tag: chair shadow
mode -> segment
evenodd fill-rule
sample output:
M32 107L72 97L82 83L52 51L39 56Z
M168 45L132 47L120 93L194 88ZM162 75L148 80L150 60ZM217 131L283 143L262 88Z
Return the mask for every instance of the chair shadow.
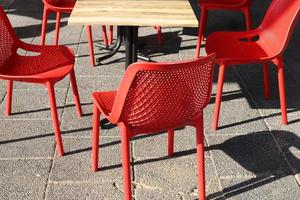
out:
M222 151L246 170L254 173L255 177L243 182L223 189L223 192L226 198L229 198L257 188L290 175L294 175L300 172L300 168L296 169L290 169L290 163L300 163L299 159L291 154L287 162L285 153L288 153L290 148L292 147L300 150L300 138L295 134L291 132L285 131L273 130L270 135L266 132L256 132L245 135L240 135L229 139L220 144L210 146L205 150L210 151ZM215 193L208 196L207 199L213 199L220 195L220 193ZM282 144L278 147L277 143ZM276 137L275 141L273 137Z

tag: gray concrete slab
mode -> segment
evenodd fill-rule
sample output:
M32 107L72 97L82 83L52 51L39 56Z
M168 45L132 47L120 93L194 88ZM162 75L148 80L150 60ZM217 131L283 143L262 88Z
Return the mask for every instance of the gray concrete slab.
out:
M1 119L43 119L48 118L46 119L51 119L50 106L49 102L48 93L46 90L24 90L17 89L13 90L12 105L12 113L8 118L4 113L6 106L6 100L2 102L1 108L2 112L0 114ZM63 106L65 102L67 89L63 89L55 89L56 96L56 100L58 111L59 116L61 116L63 110Z
M58 183L54 182L54 183L51 182L48 187L48 191L46 195L46 200L93 200L97 199L108 200L118 200L123 198L123 193L119 190L116 188L115 184L111 182L97 183L84 183L80 184L76 183L72 184L68 183Z
M55 146L54 133L52 124L52 120L17 120L0 120L1 131L0 138L1 149L0 154L0 159L3 158L9 159L24 158L22 159L28 158L32 159L37 158L53 158Z
M24 159L26 160L1 160L0 165L0 174L1 179L0 184L0 199L22 199L38 200L43 199L46 187L51 165L51 160L39 159L35 159L31 160Z

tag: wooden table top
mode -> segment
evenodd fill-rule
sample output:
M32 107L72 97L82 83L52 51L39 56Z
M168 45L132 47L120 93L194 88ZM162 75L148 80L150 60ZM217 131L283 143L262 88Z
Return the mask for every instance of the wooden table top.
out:
M193 27L198 27L198 21L188 0L77 0L77 1L69 19L67 24L94 25L92 24L105 25L137 26L153 26L158 25L162 26Z

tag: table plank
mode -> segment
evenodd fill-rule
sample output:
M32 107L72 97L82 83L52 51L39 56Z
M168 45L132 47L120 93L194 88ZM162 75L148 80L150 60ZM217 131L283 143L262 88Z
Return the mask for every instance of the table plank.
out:
M108 25L139 26L153 26L157 25L164 26L196 27L198 26L198 21L194 13L188 0L77 0L76 4L70 17L68 23L70 24L91 25L95 24Z

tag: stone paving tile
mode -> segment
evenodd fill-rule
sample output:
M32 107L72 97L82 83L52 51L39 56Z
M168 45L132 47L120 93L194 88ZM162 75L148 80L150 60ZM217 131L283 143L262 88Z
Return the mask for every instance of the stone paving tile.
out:
M77 77L77 83L80 97L81 103L91 103L92 99L91 94L96 91L108 91L115 90L118 88L120 81L122 77L118 76L113 76L115 77ZM73 95L71 90L69 90L67 100L67 104L73 103Z
M285 156L292 169L292 176L293 174L295 178L299 186L300 186L300 153L295 151L293 151L285 153Z
M229 71L225 76L225 81L223 89L221 108L220 112L219 121L219 128L217 131L213 131L211 127L213 114L215 103L216 90L217 84L213 84L212 95L213 93L210 103L205 110L204 120L205 118L205 130L206 134L247 134L253 132L267 130L267 128L258 111L256 106L253 102L251 98L241 85L234 73L234 71Z
M6 93L6 90L1 88L0 86L0 104L4 99L4 97ZM0 82L1 82L1 81L0 80Z
M79 49L79 54L82 54L77 56L76 63L75 71L77 76L97 76L101 77L102 76L106 77L109 76L123 76L125 72L125 63L124 65L125 59L125 54L123 53L118 53L113 57L103 62L100 62L103 64L93 67L90 63L90 59L89 54L88 52L84 53L82 51L82 49L87 49L88 44L80 44ZM94 49L95 53L95 60L96 59L100 56L101 56L105 55L103 50L101 50L101 54L96 53L98 51Z
M236 65L236 69L239 74L242 78L244 83L249 87L259 86L263 86L263 68L261 64L248 64L246 65ZM269 64L269 72L270 84L276 87L278 86L277 75L277 69L275 65L271 64ZM292 86L297 85L297 82L290 72L287 70L285 70L285 74L286 86Z
M237 178L231 179L221 179L221 182L224 189L226 199L258 199L267 200L272 199L276 200L285 199L290 200L299 199L300 197L299 187L293 177L294 176L284 176L276 175L276 176L248 179Z
M100 170L94 173L91 168L91 148L92 140L83 138L64 138L63 142L64 142L65 155L61 158L55 157L52 170L51 172L50 181L59 182L57 181L68 182L92 182L90 183L97 182L109 181L118 182L122 182L121 158L120 145L120 140L112 138L104 138L100 140L99 162Z
M255 177L268 176L280 173L284 173L288 174L291 173L291 169L286 162L283 155L279 150L273 137L267 132L261 131L263 132L251 133L253 134L235 136L229 135L206 136L209 145L208 149L217 168L219 177L222 178L230 177L234 178L243 177Z
M18 120L16 124L15 120L0 120L1 133L0 134L0 144L1 148L0 155L0 159L3 158L52 158L54 154L55 145L54 134L53 130L52 121L48 120L42 120L38 121L34 120Z
M76 137L91 138L92 136L92 114L92 110L93 106L92 103L88 103L84 104L81 104L83 111L83 117L79 118L77 117L76 110L74 105L66 105L64 109L64 112L62 117L61 124L62 135L65 137ZM109 123L103 125L103 126L100 130L100 137L119 137L120 135L120 129Z
M1 160L0 165L0 174L1 179L0 184L0 199L11 199L38 200L43 199L47 181L50 170L51 160L44 160L35 159L31 160Z
M183 195L179 193L175 192L171 192L167 191L157 188L140 187L138 186L135 193L136 193L135 198L137 200L162 200L160 199L169 200L182 200L182 199L186 200L191 199L189 200L193 200L196 198L187 195Z
M173 193L177 194L197 196L197 184L198 186L197 177L197 161L194 159L183 157L179 158L161 159L148 159L138 160L134 161L135 177L134 181L137 185L137 189L140 186L144 188L159 190ZM206 189L207 195L215 193L220 193L220 189L218 181L211 161L209 157L205 157L206 181Z
M34 12L40 12L40 14L43 10L43 2L38 0L13 0L13 4L11 4L10 9L29 11Z
M6 100L2 102L1 109L0 118L3 119L37 119L35 118L44 119L51 119L50 107L48 98L48 94L46 90L13 90L12 108L12 112L11 116L7 117L4 113L6 108ZM56 100L58 111L59 116L61 116L63 108L64 102L65 102L67 89L55 89L56 96Z
M117 189L114 183L108 182L104 182L106 183L88 184L75 184L77 183L72 184L66 183L68 184L61 183L63 184L57 183L50 183L48 187L48 191L46 195L46 200L93 200L97 199L106 200L119 200L123 198L123 193Z
M148 158L168 158L167 152L168 142L168 136L166 132L155 135L144 135L138 136L133 139L134 143L134 151L133 155L135 159ZM196 159L196 139L195 128L189 126L182 129L175 130L174 142L174 157L191 157ZM208 154L204 156L210 156Z
M256 104L258 107L259 111L268 127L271 130L282 130L289 131L298 135L299 137L299 121L300 117L298 111L300 107L300 97L298 92L297 92L300 88L299 86L295 86L291 87L286 87L286 91L287 109L288 125L283 127L281 120L282 120L281 116L279 95L277 87L271 87L271 96L270 100L265 100L262 92L256 92L262 89L261 87L249 87L248 90L253 98L255 99Z
M8 16L13 27L18 37L23 41L29 43L31 43L33 39L37 36L40 36L40 32L41 28L40 29L41 20L39 19L41 14L40 13L30 12L29 11L24 9L20 10L18 10L12 9L8 11Z

